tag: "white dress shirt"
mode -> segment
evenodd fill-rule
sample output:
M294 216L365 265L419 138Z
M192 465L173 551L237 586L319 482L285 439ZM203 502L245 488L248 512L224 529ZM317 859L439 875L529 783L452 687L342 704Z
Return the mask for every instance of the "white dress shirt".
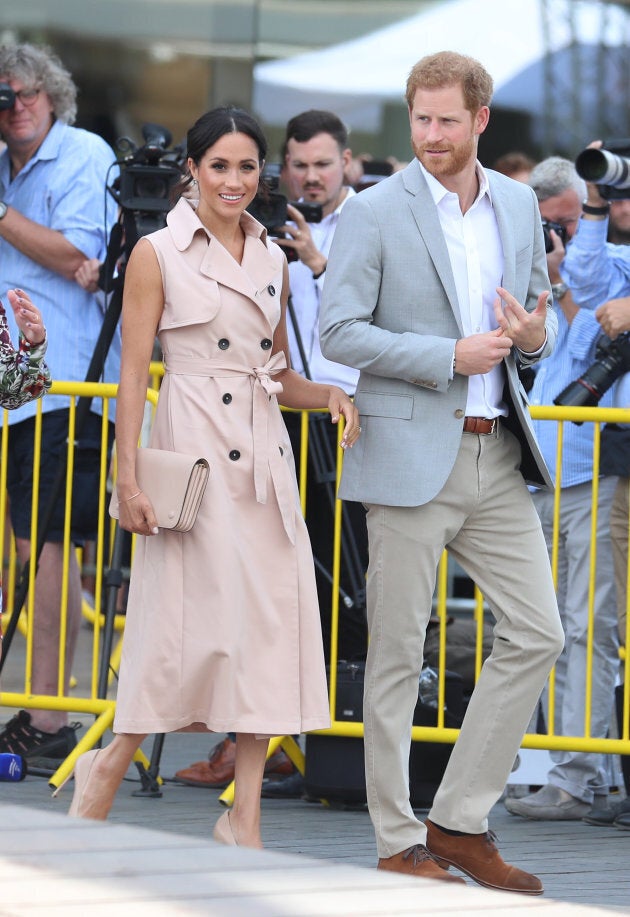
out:
M301 261L289 263L289 274L292 303L312 380L318 383L340 386L348 395L354 395L359 375L358 369L330 361L324 358L321 351L319 335L319 315L321 294L325 278L325 273L315 280L310 268ZM356 193L348 186L346 196L336 209L319 223L308 223L314 244L327 259L341 211L347 200ZM290 315L287 315L287 325L292 366L297 372L306 375Z
M464 337L497 329L493 305L498 295L495 288L502 285L504 261L503 251L487 178L481 164L477 161L477 175L479 182L479 192L473 204L466 213L462 215L458 194L449 191L419 163L437 208L440 222L448 250L456 288ZM502 363L486 373L469 376L466 415L491 418L509 413L502 397L505 378Z

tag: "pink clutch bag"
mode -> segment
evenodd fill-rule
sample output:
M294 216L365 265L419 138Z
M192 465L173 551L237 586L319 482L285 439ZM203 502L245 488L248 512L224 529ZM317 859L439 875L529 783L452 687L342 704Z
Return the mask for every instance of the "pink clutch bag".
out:
M159 527L180 532L187 532L193 527L209 477L209 464L207 460L199 457L166 450L147 448L138 448L136 460L136 476L139 486L149 499L153 507ZM119 519L119 501L115 486L110 501L109 514L114 518Z

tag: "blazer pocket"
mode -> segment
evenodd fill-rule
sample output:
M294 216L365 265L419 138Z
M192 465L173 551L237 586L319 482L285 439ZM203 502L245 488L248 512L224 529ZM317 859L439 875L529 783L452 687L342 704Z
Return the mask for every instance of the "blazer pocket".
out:
M413 399L412 395L366 392L357 392L355 402L361 416L374 416L410 420L413 413Z

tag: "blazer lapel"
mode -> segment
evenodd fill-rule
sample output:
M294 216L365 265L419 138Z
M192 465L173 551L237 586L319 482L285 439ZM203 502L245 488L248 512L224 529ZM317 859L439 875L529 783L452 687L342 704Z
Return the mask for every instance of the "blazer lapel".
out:
M417 163L413 161L403 172L403 184L411 196L409 204L413 217L442 284L460 330L464 334L454 278L447 247L442 231L437 210L432 196Z
M513 229L514 209L505 195L505 189L501 185L494 183L492 172L487 172L492 199L492 203L498 226L503 252L504 264L502 286L512 293L515 288L516 274L516 262L515 239Z

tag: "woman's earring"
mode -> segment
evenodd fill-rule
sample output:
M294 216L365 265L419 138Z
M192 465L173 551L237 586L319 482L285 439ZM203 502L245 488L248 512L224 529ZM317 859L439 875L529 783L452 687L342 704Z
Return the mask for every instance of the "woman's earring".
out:
M193 188L194 187L198 187L198 181L195 177L192 181Z

